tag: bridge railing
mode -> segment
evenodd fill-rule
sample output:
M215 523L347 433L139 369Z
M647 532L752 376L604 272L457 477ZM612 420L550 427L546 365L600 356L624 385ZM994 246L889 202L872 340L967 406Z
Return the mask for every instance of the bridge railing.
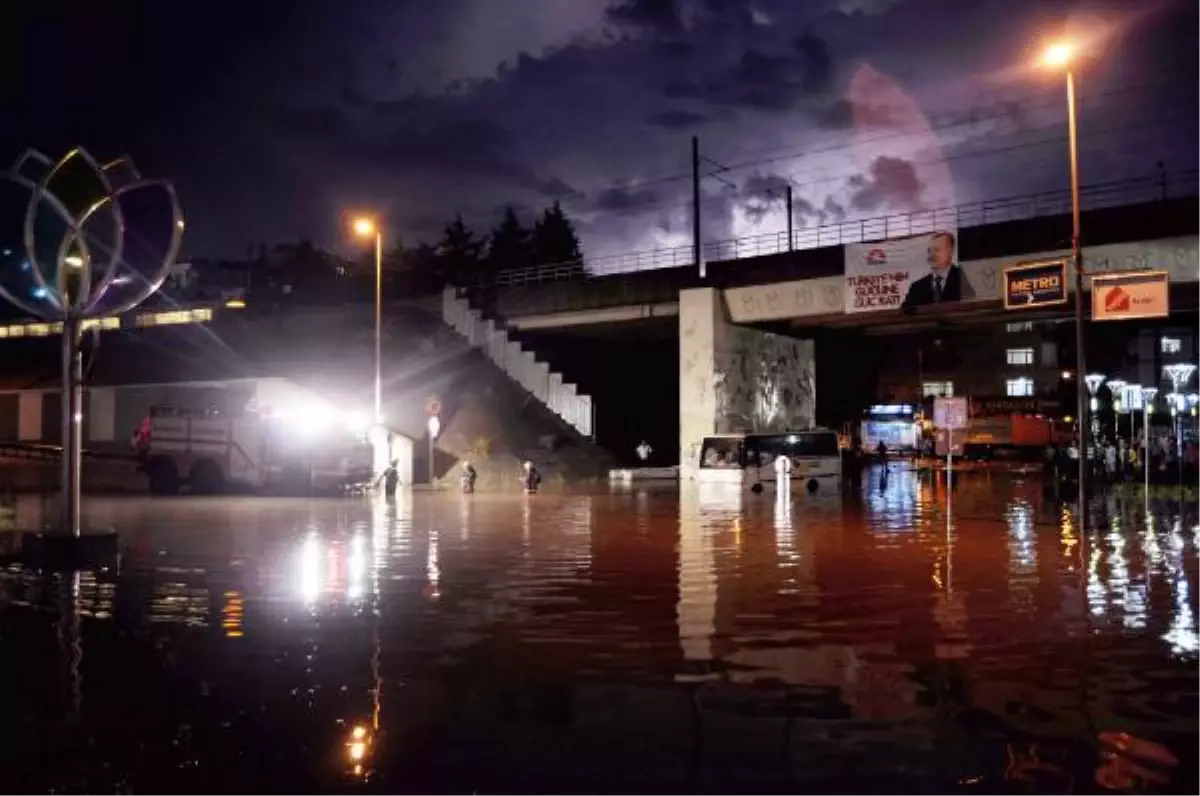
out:
M777 254L789 251L866 242L928 233L942 229L956 229L1068 213L1072 210L1070 190L1056 190L953 206L843 222L793 231L790 247L787 232L782 231L704 243L701 251L706 262L732 260ZM569 280L691 265L694 261L692 245L684 245L586 259L582 269L579 262L556 263L501 271L488 279L492 285L509 286ZM1187 171L1170 175L1164 174L1081 187L1080 193L1081 209L1091 210L1163 200L1170 197L1195 196L1197 192L1197 171Z
M449 286L442 291L442 314L444 322L468 340L473 347L481 349L489 359L507 375L581 434L590 437L593 433L593 406L591 397L578 392L576 385L564 382L562 374L550 370L549 365L537 359L533 352L522 349L520 343L511 339L503 326L485 317L462 296L455 287Z

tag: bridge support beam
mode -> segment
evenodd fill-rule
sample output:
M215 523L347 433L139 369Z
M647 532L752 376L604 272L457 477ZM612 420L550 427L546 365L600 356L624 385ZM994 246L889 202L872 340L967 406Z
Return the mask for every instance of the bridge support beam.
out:
M813 426L815 415L815 354L813 341L787 337L729 323L722 290L711 288L681 290L679 305L680 377L680 462L682 479L692 476L698 466L702 437L719 433L791 430Z

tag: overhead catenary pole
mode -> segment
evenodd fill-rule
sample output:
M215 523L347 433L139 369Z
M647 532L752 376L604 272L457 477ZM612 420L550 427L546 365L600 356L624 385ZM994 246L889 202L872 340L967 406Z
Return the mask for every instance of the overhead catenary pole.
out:
M786 209L787 231L788 240L787 247L787 251L792 251L794 247L793 207L793 198L792 187L789 183L786 188Z
M692 148L692 183L693 225L693 264L700 278L705 278L705 269L701 249L700 182L700 174L699 167L700 159L698 137L693 135L691 140Z

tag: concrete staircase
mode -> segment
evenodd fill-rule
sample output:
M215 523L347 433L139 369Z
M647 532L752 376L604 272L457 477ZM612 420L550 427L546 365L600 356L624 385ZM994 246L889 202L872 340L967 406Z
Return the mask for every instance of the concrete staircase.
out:
M519 342L512 338L501 319L485 317L482 311L472 306L465 293L452 286L448 286L443 290L442 315L443 322L466 338L470 345L481 350L492 362L531 396L546 407L580 436L594 439L594 414L591 396L580 394L574 384L565 383L562 374L551 371L549 365L536 357L533 352L524 350Z

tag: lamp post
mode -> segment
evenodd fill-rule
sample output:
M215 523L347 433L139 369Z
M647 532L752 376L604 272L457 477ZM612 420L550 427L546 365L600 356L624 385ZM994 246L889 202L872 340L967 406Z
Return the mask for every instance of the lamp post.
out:
M1187 409L1185 396L1181 393L1183 387L1187 385L1197 370L1197 365L1185 363L1175 363L1164 366L1163 373L1172 384L1173 391L1169 397L1172 413L1176 447L1176 454L1179 465L1180 485L1183 480L1183 448L1178 415Z
M374 219L365 216L354 219L352 227L354 232L360 238L374 238L375 264L374 347L374 423L382 423L381 345L382 267L382 230Z
M1125 391L1129 383L1121 378L1109 379L1107 384L1112 398L1114 418L1114 443L1117 448L1118 455L1122 460L1118 462L1117 472L1121 474L1121 479L1123 482L1126 466L1125 457L1121 456L1120 435L1120 415L1128 410ZM1132 412L1130 415L1132 425ZM1132 429L1130 433L1132 440Z
M1146 494L1148 498L1150 463L1150 443L1149 439L1150 421L1150 416L1153 412L1153 403L1158 391L1158 387L1140 387L1140 392L1143 403L1143 450L1142 455L1145 473L1145 482Z
M1125 406L1126 400L1125 390L1129 383L1125 380L1120 378L1108 379L1107 385L1113 400L1114 422L1114 433L1119 438L1119 415L1127 411Z
M1085 388L1089 396L1087 407L1088 414L1083 414L1080 408L1080 441L1081 449L1093 446L1085 443L1083 437L1084 419L1088 419L1088 426L1089 442L1094 444L1098 431L1098 400L1096 396L1099 388L1105 383L1107 376L1097 373L1093 373L1085 376L1081 381L1080 393ZM1081 452L1080 461L1085 458Z
M1064 69L1066 80L1068 123L1068 137L1072 210L1072 258L1075 270L1075 316L1076 370L1080 375L1086 372L1085 332L1083 303L1084 281L1084 270L1081 252L1080 209L1075 76L1071 64L1076 54L1076 46L1066 42L1060 42L1048 47L1042 59L1048 67ZM1079 458L1080 522L1082 527L1086 527L1086 463L1082 454ZM1083 419L1085 415L1086 403L1083 384L1081 379L1076 386L1077 415L1080 419L1080 444L1083 445Z

